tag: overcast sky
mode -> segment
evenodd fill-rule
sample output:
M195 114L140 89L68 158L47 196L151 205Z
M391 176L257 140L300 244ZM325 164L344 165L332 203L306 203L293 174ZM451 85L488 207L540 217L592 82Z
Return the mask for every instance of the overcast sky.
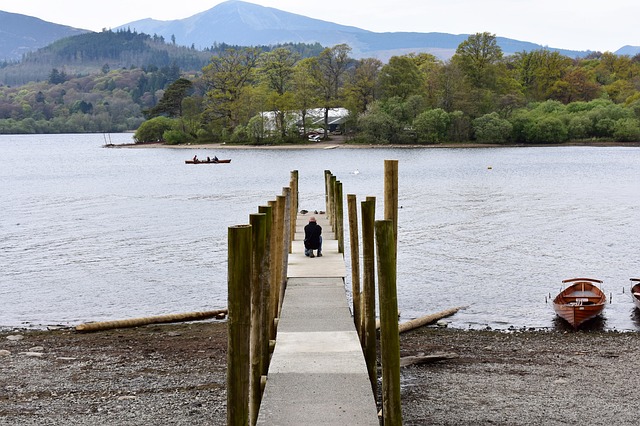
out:
M332 22L378 32L410 31L419 32L442 32L456 34L470 34L487 31L498 36L532 42L551 47L576 50L614 51L625 45L640 46L640 0L632 0L408 0L250 0L253 3ZM32 16L55 23L97 31L107 28L114 28L133 21L148 18L160 20L182 19L207 10L222 2L215 0L190 0L170 1L148 0L61 0L0 0L0 10Z

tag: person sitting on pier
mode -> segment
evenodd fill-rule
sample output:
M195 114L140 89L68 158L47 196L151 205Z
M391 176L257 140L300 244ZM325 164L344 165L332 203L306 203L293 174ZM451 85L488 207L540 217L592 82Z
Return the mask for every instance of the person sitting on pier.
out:
M305 256L309 257L314 258L314 250L317 250L317 257L322 257L322 230L321 226L316 223L316 218L312 216L309 218L309 222L304 228L305 236L304 240L305 250Z

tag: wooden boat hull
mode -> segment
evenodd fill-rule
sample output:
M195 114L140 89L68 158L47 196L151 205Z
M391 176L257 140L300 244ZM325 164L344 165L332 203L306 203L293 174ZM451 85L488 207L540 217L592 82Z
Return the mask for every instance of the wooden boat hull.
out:
M640 310L640 278L631 278L630 280L632 281L631 292L632 297L635 307Z
M204 161L199 160L197 161L189 160L185 160L185 164L226 164L231 162L231 159L225 159L221 160L213 161L214 160L208 161L204 160Z
M567 321L575 329L585 322L599 315L604 309L606 302L606 296L596 284L601 284L603 281L587 278L573 278L562 282L569 285L555 297L553 303L554 309L557 315Z

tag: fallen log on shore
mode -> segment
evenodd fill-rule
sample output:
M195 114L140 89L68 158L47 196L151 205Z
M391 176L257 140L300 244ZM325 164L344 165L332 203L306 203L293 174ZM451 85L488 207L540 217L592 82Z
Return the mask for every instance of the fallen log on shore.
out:
M442 311L437 313L431 314L421 317L399 324L399 334L423 326L427 325L432 324L443 318L453 315L462 309L464 309L468 306L459 306ZM376 320L376 329L380 328L379 320Z
M458 354L454 353L439 353L428 355L421 354L414 356L408 356L400 358L400 367L404 367L412 365L416 365L428 363L432 363L444 360L453 359L458 358Z
M90 332L107 330L111 329L135 327L144 325L165 323L191 321L195 321L218 317L224 318L228 313L227 309L219 309L221 310L175 314L119 320L99 322L93 322L81 324L75 327L75 330L79 332Z
M449 309L433 314L428 315L408 321L404 323L399 324L399 333L401 333L430 324L434 323L443 318L448 317L455 314L460 310L466 308L466 306L460 306Z

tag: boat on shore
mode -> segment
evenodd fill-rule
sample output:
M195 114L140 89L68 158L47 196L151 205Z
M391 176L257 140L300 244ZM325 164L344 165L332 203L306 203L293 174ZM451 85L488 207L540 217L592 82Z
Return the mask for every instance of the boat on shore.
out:
M222 159L218 160L185 160L185 164L223 164L230 163L232 159Z
M602 284L601 280L589 278L573 278L562 281L568 286L555 297L553 301L554 310L558 316L564 319L576 329L585 322L597 316L603 311L606 301L606 294L597 286Z
M640 310L640 278L631 278L630 281L632 282L631 289L631 293L634 304L636 308Z

